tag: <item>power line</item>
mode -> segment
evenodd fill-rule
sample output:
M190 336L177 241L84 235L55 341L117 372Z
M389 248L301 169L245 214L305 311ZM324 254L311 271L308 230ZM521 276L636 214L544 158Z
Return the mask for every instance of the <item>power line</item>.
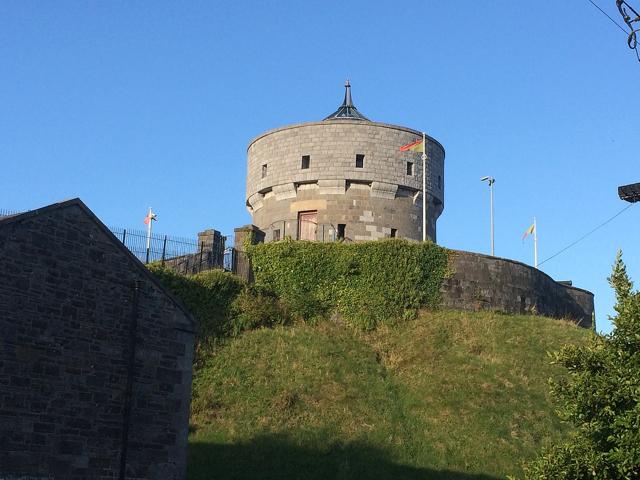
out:
M599 6L593 1L591 0L587 0L594 6L621 30L625 33L625 36L628 36L628 32L618 23L609 15Z
M638 61L640 61L640 53L637 47L637 32L640 31L640 28L636 29L633 24L636 22L640 22L640 14L624 0L616 0L616 5L626 25L629 27L630 31L627 41L628 46L635 51ZM636 17L632 18L627 11L627 7Z
M539 267L546 262L554 258L567 250L586 238L610 222L630 208L636 203L631 203L608 219L593 229L559 251L553 255L547 258L538 264Z
M622 31L624 32L627 37L627 42L630 48L634 50L639 62L640 60L640 53L636 47L636 32L639 30L634 30L632 23L640 20L640 15L625 1L618 0L617 2L618 8L626 23L632 32L628 32L598 5L592 0L587 0L604 15ZM636 16L638 18L631 20L626 13L625 6L629 8Z

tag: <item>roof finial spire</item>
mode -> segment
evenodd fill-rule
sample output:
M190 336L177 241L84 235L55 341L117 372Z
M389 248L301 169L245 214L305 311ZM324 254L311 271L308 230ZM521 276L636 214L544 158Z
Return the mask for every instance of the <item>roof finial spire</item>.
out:
M369 121L366 117L359 112L353 104L351 93L351 87L348 78L345 82L345 94L343 104L339 107L337 111L325 118L325 120L339 119L362 120Z
M343 104L343 106L349 107L353 107L353 105L351 95L351 88L350 83L348 78L345 82L345 96Z

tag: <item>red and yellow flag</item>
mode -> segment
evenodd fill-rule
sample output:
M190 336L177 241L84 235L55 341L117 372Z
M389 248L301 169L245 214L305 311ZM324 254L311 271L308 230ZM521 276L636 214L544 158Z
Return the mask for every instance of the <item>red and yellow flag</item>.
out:
M144 219L144 224L148 225L151 221L155 221L157 220L157 216L155 213L151 213L151 211Z
M525 238L529 235L533 234L535 231L535 223L534 223L525 231L522 237L523 242Z
M423 139L419 139L415 141L406 145L400 147L400 151L406 151L423 152Z

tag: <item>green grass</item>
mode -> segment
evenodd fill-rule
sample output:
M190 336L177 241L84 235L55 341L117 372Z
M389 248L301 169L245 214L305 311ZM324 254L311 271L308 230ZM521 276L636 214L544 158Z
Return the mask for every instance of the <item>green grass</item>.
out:
M219 347L194 377L188 475L190 479L298 478L481 479L503 478L508 474L521 474L520 461L533 458L543 444L566 435L566 428L554 414L547 387L547 379L558 373L545 354L565 343L583 343L590 333L560 321L537 317L443 311L422 314L417 320L364 333L331 322L249 331Z

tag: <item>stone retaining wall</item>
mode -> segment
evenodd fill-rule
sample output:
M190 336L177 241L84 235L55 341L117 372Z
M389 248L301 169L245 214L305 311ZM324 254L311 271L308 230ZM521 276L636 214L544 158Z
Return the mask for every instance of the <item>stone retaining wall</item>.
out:
M475 310L490 309L512 314L536 314L559 318L571 319L582 327L588 328L592 327L594 308L594 297L591 292L557 282L543 272L528 265L516 261L469 252L451 250L450 266L453 275L444 282L441 289L443 307L461 310Z

